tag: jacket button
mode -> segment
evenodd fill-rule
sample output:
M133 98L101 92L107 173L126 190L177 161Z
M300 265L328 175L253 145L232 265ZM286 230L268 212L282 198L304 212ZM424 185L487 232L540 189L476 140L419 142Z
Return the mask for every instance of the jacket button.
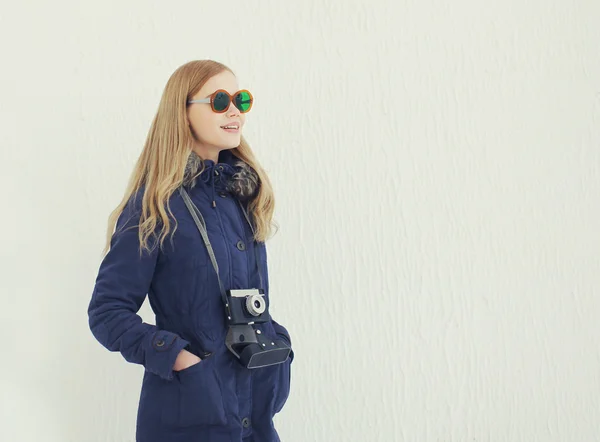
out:
M221 197L226 198L227 195L223 192L220 192L219 195Z
M251 422L250 423L250 419L246 417L247 418L242 419L242 425L246 428L248 428L249 427Z
M237 247L240 251L244 251L246 248L245 244L242 240L238 241L236 245Z
M153 348L158 351L164 351L168 350L174 341L175 341L176 337L175 335L170 335L166 333L156 333L152 341Z

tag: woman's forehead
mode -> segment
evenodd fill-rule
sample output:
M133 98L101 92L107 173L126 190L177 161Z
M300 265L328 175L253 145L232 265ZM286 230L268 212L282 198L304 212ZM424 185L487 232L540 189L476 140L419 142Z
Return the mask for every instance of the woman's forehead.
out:
M208 95L215 91L219 89L225 89L228 93L233 94L239 90L239 85L235 76L227 71L216 75L210 78L203 86L200 91L202 93Z

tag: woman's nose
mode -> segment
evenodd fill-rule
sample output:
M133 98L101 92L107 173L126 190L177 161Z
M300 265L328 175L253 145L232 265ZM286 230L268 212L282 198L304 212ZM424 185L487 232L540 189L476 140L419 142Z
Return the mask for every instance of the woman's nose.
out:
M229 107L228 111L228 115L232 116L237 115L239 115L239 110L234 104L233 100L232 100Z

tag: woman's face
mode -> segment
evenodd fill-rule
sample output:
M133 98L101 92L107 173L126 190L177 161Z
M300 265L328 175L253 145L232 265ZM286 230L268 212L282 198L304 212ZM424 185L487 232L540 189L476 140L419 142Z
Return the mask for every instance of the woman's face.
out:
M212 111L210 103L192 103L187 105L187 116L192 133L197 141L194 150L203 158L216 160L221 150L234 148L239 146L241 140L242 128L245 123L246 115L241 113L232 102L225 113L217 113ZM224 89L232 95L240 89L236 78L230 71L223 71L209 79L191 99L201 99L209 97L216 89ZM221 127L235 123L239 124L239 129L234 132L225 130Z

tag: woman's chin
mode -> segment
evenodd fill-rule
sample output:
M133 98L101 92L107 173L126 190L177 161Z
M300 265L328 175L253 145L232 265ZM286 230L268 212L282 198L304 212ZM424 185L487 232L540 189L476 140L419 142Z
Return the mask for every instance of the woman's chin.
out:
M222 138L222 144L223 148L231 148L239 146L241 139L241 135L238 135L234 136L228 136L224 138Z

